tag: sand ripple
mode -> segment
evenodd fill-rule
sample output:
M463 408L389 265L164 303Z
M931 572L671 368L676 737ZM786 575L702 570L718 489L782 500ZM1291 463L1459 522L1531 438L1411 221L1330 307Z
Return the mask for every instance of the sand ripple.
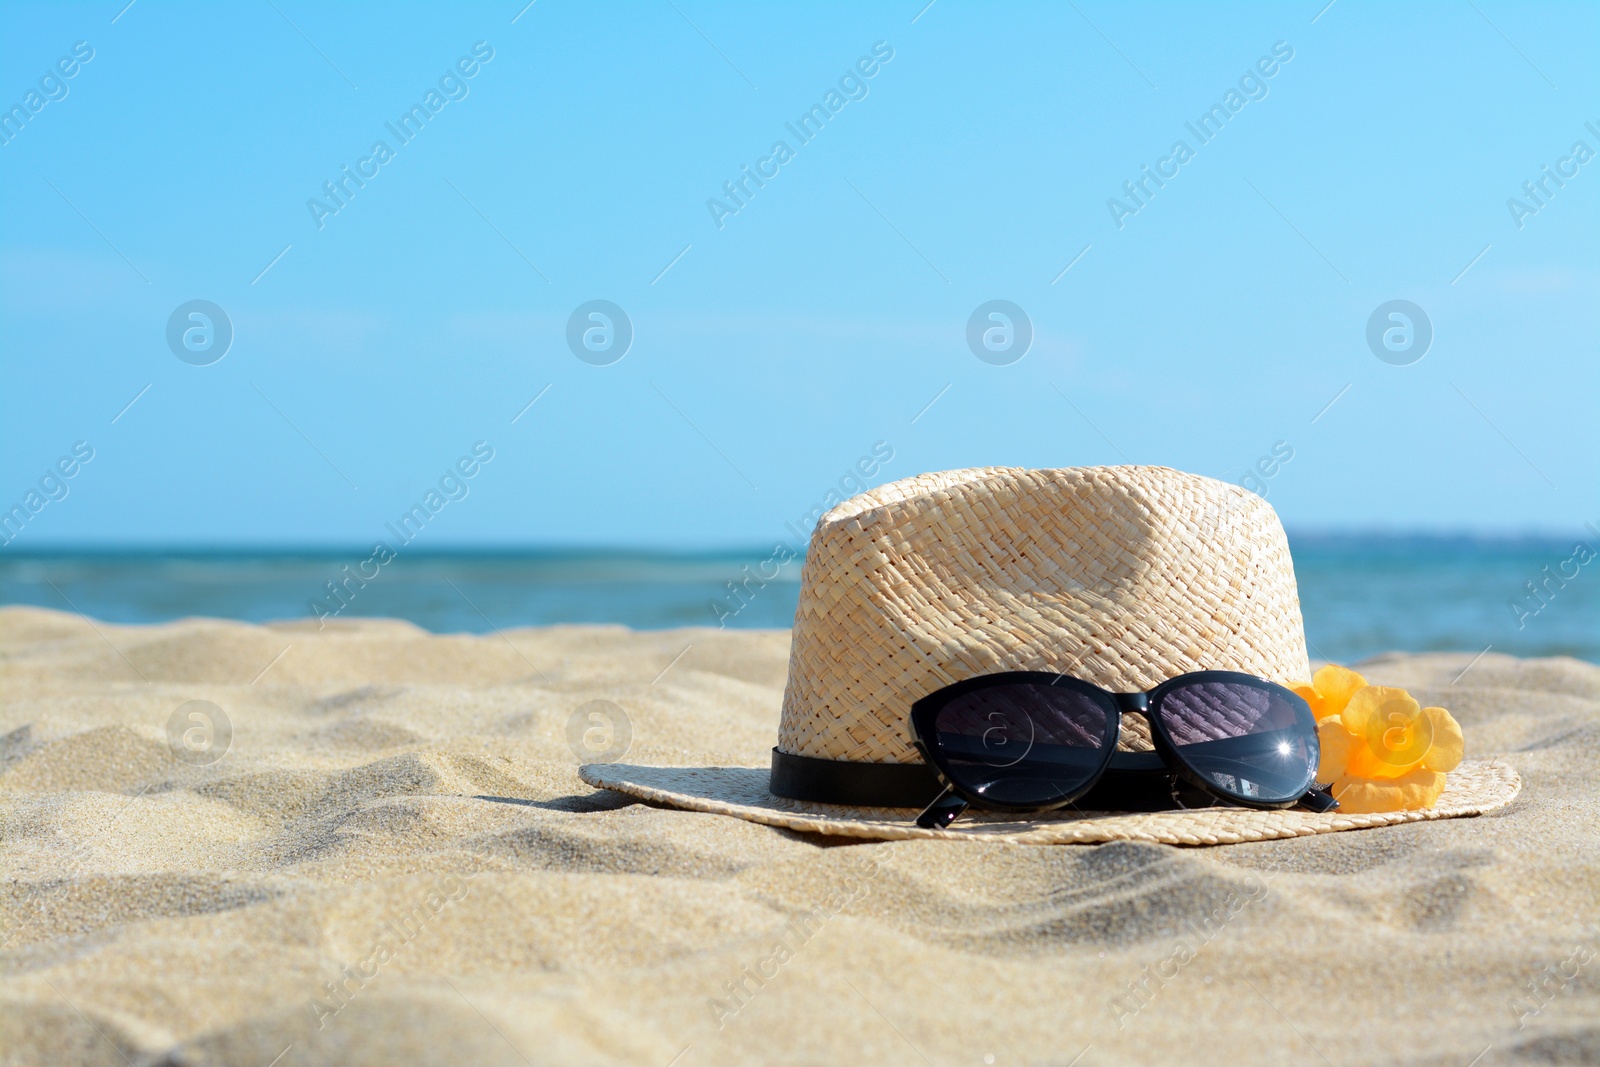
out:
M833 1063L1068 1064L1151 1063L1466 1063L1600 1062L1600 789L1600 668L1566 659L1532 661L1465 655L1384 656L1363 670L1451 708L1466 728L1470 756L1501 756L1524 776L1519 800L1491 816L1208 849L1123 844L1048 848L977 842L852 843L642 804L583 785L567 732L573 709L594 699L622 707L632 731L629 763L761 765L774 738L789 643L786 634L561 627L483 637L434 635L385 619L260 627L195 619L152 628L93 626L68 614L0 609L0 962L0 1064L592 1064ZM177 759L167 744L167 717L190 699L219 704L233 722L233 747L209 766Z

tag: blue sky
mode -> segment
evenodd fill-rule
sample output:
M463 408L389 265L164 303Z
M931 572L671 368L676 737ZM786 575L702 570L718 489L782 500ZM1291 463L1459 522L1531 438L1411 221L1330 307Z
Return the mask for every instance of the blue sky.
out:
M94 451L11 543L18 548L78 544L368 544L484 441L494 450L426 531L430 544L729 546L774 541L877 448L893 452L869 481L971 465L1164 464L1231 480L1292 449L1259 484L1291 528L1577 532L1600 517L1599 159L1578 161L1575 143L1600 153L1600 94L1593 57L1600 11L1591 5L1309 3L1278 5L982 5L721 6L692 0L624 5L320 5L288 0L219 4L7 5L0 14L0 106L25 108L0 147L1 506L16 504L82 440ZM195 299L221 307L234 336L221 360L196 366L168 346L168 320ZM968 347L968 318L994 299L1020 307L1033 333L1023 358L997 366ZM1397 299L1422 308L1433 336L1421 360L1380 360L1366 338L1375 309ZM633 334L623 358L580 359L567 342L573 310L599 299L622 308ZM723 191L747 167L770 175L739 205ZM369 175L336 203L323 190L349 167ZM407 142L390 129L415 104L428 116ZM805 142L790 128L816 104L828 118ZM1219 103L1226 118L1204 143L1191 127Z

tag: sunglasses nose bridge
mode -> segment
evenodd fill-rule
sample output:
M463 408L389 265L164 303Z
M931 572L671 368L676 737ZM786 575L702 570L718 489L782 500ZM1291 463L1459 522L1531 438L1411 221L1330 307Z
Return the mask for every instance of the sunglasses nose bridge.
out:
M1148 694L1143 692L1134 693L1119 693L1114 695L1119 712L1125 713L1130 712L1148 713L1150 705Z

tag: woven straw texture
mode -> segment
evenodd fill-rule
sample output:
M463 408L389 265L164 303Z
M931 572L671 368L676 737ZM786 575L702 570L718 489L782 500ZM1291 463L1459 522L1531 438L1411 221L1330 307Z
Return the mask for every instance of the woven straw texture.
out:
M1284 532L1269 504L1238 486L1166 468L1124 466L1056 469L981 468L917 475L853 497L824 515L812 537L803 574L777 746L787 753L828 759L888 763L921 762L911 744L908 714L915 699L964 678L1005 670L1059 671L1120 692L1147 690L1175 675L1205 669L1234 669L1291 685L1311 676L1294 575ZM1127 718L1121 748L1149 748L1148 727L1136 717Z
M1446 789L1434 809L1360 815L1220 807L1141 814L1081 812L1048 813L1020 821L1010 814L971 810L946 830L921 829L915 825L915 809L868 809L806 803L774 797L768 791L768 768L663 768L614 764L589 765L580 768L580 776L590 785L626 793L651 802L697 811L732 816L797 831L879 840L933 838L949 840L997 840L1010 843L1044 845L1130 840L1177 845L1214 845L1288 838L1410 822L1490 813L1508 805L1522 788L1518 772L1498 761L1466 761L1448 775Z

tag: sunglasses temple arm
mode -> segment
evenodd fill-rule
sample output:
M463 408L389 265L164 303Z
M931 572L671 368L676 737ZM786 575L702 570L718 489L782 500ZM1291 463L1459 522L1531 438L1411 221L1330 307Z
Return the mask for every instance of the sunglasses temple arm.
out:
M1300 799L1297 805L1316 813L1321 813L1337 809L1339 805L1337 800L1326 790L1318 786L1314 786L1309 790Z
M926 829L945 829L968 808L968 803L957 795L953 788L946 787L934 801L927 806L917 818L916 823L919 827Z

